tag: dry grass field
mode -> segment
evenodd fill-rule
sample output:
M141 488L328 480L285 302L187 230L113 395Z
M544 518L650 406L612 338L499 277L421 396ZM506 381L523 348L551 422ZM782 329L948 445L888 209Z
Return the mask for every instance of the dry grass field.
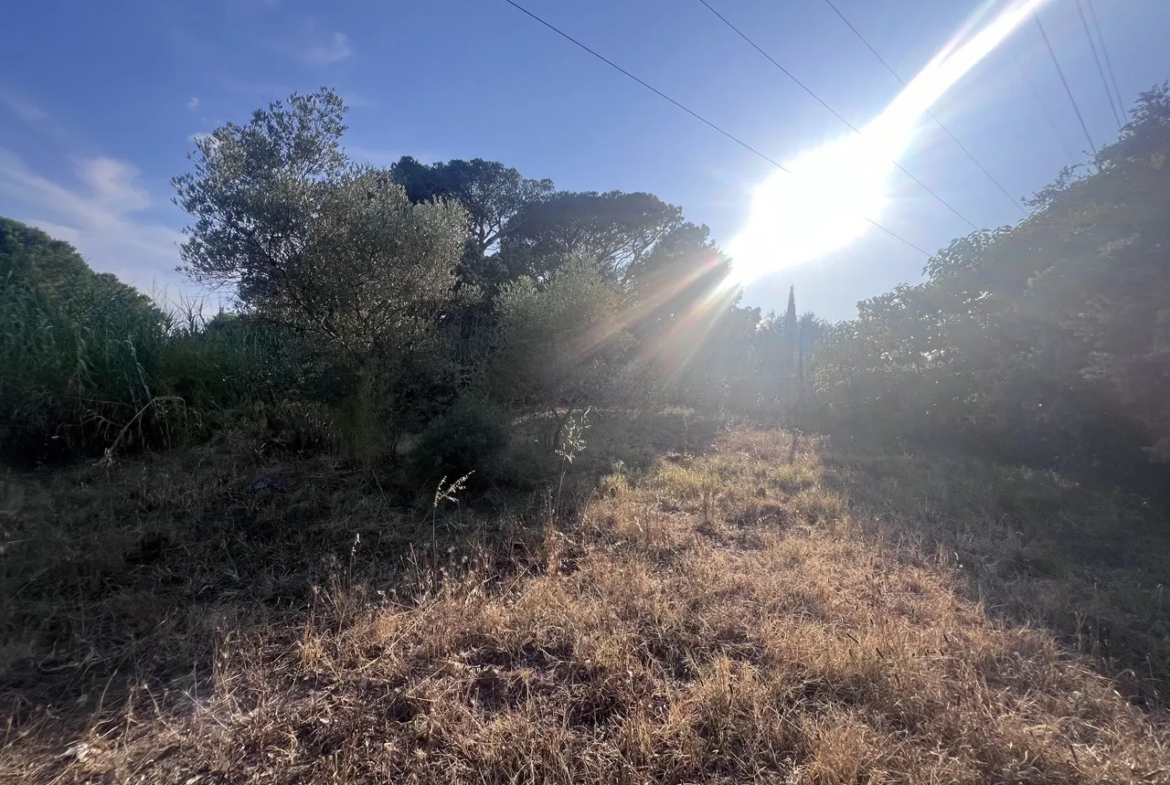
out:
M0 718L0 781L18 783L910 783L1170 783L1170 731L1160 693L1170 669L1170 616L1161 597L1170 557L1156 514L1139 500L1075 486L1058 477L964 460L909 458L784 432L743 429L651 439L623 425L611 430L656 446L655 455L608 452L603 421L561 492L514 493L403 506L363 475L312 461L271 467L201 451L0 481Z

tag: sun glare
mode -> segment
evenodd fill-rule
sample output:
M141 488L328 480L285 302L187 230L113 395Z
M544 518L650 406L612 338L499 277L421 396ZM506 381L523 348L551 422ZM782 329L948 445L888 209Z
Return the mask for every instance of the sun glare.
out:
M988 23L971 34L971 22L935 56L880 115L856 133L804 153L785 165L789 172L775 172L754 191L748 222L727 248L733 259L732 283L742 285L764 275L825 256L858 240L890 204L889 183L896 168L893 161L913 144L923 117L928 109L1047 0L1014 0ZM986 3L971 19L981 18L997 3Z

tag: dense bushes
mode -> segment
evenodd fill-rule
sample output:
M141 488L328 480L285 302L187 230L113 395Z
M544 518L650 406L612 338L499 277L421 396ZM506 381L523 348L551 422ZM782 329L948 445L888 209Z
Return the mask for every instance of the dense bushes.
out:
M195 309L182 314L163 311L148 298L108 275L94 273L71 246L15 221L0 218L0 458L21 465L103 455L107 448L129 453L143 448L175 446L209 436L226 427L239 427L241 416L262 427L276 442L287 438L288 399L329 400L331 369L328 358L316 357L294 333L229 313L205 320Z
M497 480L510 417L540 412L552 451L559 422L588 407L627 410L675 404L901 442L949 446L1047 466L1136 476L1169 451L1170 280L1165 263L1170 209L1170 93L1161 88L1143 96L1118 142L1101 149L1089 174L1067 173L1034 199L1034 214L1017 226L960 238L929 261L928 281L861 302L858 318L835 326L797 313L793 296L783 317L738 306L738 288L726 284L730 261L680 209L646 193L571 193L482 159L425 165L407 157L386 171L350 162L341 145L345 107L331 90L274 103L243 125L228 123L197 143L193 170L175 179L179 203L193 216L182 260L196 281L235 287L239 313L176 319L112 277L94 274L68 245L10 221L0 231L0 447L8 458L33 460L166 445L243 426L273 449L334 450L364 466L395 459L413 440L412 474L420 483L475 472L481 481Z
M154 384L169 319L145 297L108 275L96 275L68 244L53 240L39 230L0 218L0 454L18 462L98 454L118 440L126 447L164 444L169 440L177 403L160 398Z
M489 401L477 398L466 398L456 403L451 409L432 420L419 436L412 450L412 464L416 481L429 488L444 479L454 480L474 472L469 481L477 485L495 482L502 477L510 436L510 419L504 410Z
M1129 481L1138 477L1164 484L1167 474L1150 466L1170 442L1170 272L1168 264L1170 201L1170 92L1161 87L1142 96L1118 141L1101 149L1085 173L1068 172L1033 199L1034 214L1016 226L961 238L929 260L927 281L862 302L857 320L836 326L822 344L817 383L829 424L839 429L919 442L948 443L1010 459Z

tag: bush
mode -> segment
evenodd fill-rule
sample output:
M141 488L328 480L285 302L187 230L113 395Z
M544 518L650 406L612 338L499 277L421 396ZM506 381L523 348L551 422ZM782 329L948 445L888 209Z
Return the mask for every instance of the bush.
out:
M412 451L412 465L417 479L428 486L445 478L452 480L474 472L469 482L482 487L501 478L511 434L511 421L502 409L485 400L470 398L461 400L451 409L433 420L420 435Z
M0 455L13 463L32 463L97 455L116 444L121 451L171 443L186 420L185 406L154 386L160 350L166 337L170 319L146 297L109 275L93 273L73 248L33 228L0 218Z

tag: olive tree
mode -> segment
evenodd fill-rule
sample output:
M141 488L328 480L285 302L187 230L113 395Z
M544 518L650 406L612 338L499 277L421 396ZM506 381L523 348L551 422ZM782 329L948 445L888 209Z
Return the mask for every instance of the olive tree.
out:
M248 125L226 124L195 143L194 170L175 178L176 202L194 218L181 249L182 269L199 282L215 286L234 286L242 306L258 316L295 329L320 350L339 360L357 377L356 429L368 429L370 409L381 407L399 431L411 377L439 373L445 357L439 325L454 296L455 273L467 234L467 215L459 204L435 201L412 204L403 188L392 181L387 171L351 164L340 150L345 106L333 92L326 90L307 96L296 95L254 113Z

